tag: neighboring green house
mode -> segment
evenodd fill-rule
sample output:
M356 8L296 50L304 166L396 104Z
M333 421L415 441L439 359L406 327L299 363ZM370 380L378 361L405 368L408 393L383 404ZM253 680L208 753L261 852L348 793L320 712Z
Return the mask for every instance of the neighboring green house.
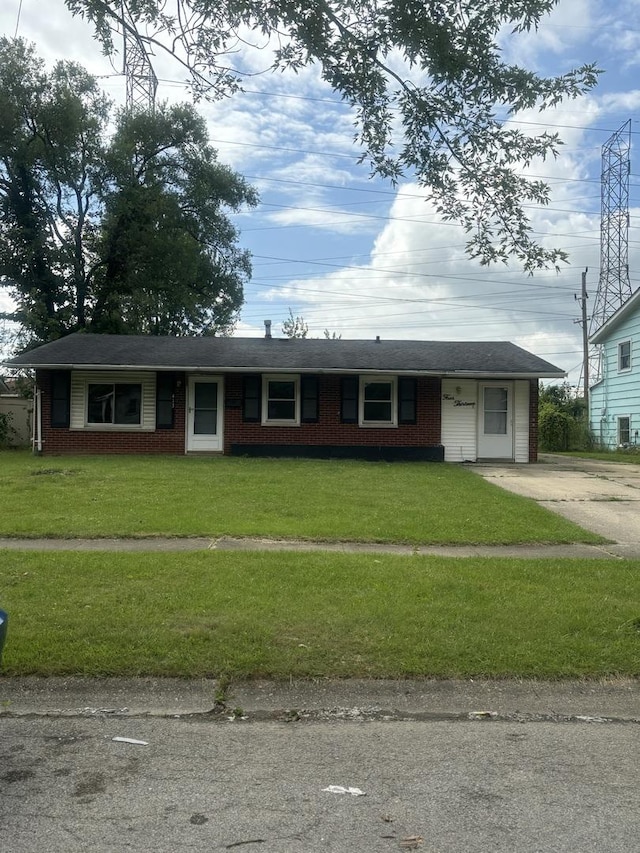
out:
M601 346L601 379L590 388L589 403L590 428L597 442L604 447L611 449L618 447L640 444L640 288L590 337L590 344Z

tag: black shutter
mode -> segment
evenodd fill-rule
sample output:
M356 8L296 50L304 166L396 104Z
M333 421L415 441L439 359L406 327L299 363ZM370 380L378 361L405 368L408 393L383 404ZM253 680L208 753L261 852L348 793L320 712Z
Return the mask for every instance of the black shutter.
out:
M348 376L342 378L341 401L341 423L358 423L358 402L359 380L358 376Z
M262 387L261 376L257 374L243 376L243 422L250 423L260 422L261 416L261 393Z
M317 423L319 419L319 380L317 376L313 375L302 375L301 380L301 423Z
M51 426L57 428L68 428L70 424L70 371L52 371L50 383L51 395Z
M173 374L161 372L156 374L156 429L172 429L174 426L174 408L175 378Z
M416 405L417 385L415 378L407 377L401 377L398 381L398 420L399 424L413 424L417 423L417 409Z

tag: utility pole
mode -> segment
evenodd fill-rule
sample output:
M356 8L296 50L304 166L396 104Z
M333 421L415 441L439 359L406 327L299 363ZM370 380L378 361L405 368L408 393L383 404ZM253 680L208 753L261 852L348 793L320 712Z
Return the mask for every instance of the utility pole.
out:
M582 367L583 389L583 393L587 414L589 410L589 356L588 333L587 301L588 297L586 286L587 267L582 274L581 291L580 298L574 293L574 298L580 303L581 309L581 319L573 322L580 324L582 329L583 349L583 363Z

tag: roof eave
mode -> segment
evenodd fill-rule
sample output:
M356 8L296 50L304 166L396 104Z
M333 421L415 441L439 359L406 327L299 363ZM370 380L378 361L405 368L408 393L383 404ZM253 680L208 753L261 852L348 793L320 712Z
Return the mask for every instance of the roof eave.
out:
M439 370L379 368L362 366L354 368L269 366L241 365L233 366L199 365L120 364L116 363L101 364L83 363L17 363L5 362L8 367L42 370L128 371L143 371L158 372L178 370L195 373L237 373L241 372L280 373L286 372L322 374L336 374L349 375L365 373L385 375L430 376L442 378L515 379L564 378L568 375L563 371L491 371L450 369L446 370Z

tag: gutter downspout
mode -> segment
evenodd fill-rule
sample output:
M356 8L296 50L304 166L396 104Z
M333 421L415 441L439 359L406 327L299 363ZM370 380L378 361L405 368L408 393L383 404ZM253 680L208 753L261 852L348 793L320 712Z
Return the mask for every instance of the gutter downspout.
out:
M34 423L33 450L34 454L40 455L42 452L42 414L41 391L36 385L34 392L34 408L35 412Z

